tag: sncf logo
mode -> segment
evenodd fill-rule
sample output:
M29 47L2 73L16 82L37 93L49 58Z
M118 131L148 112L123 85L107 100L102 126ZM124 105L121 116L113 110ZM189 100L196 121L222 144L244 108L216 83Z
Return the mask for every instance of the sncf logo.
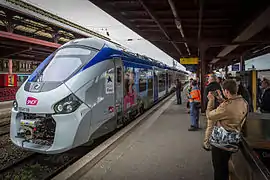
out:
M32 97L28 97L26 101L26 105L33 105L33 106L37 105L38 101L37 99Z

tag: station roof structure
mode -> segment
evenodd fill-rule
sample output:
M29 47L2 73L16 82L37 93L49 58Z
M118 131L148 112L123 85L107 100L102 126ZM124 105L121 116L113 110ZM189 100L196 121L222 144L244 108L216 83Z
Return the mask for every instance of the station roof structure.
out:
M63 44L73 39L95 36L108 41L112 41L109 38L59 17L51 13L45 11L39 8L19 0L6 0L0 2L0 58L8 58L21 60L42 61L57 48Z
M258 1L250 0L174 0L89 0L115 18L177 60L181 57L197 57L204 53L203 59L209 64L213 64L217 68L234 63L239 62L241 56L245 59L249 59L269 52L270 46L270 0L260 0Z

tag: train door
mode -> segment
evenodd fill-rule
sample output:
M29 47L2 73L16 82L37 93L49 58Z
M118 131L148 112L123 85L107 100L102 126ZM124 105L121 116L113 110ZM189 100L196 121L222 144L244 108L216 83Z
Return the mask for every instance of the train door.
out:
M154 101L155 103L158 99L158 78L157 71L154 67L154 72L153 73L154 77L153 75L154 81Z
M123 64L121 59L114 59L115 69L115 78L116 80L114 82L115 98L114 96L115 102L115 115L118 123L122 121L123 113Z
M166 80L165 82L166 94L168 93L169 83L168 70L165 70L165 74L166 72L165 76Z

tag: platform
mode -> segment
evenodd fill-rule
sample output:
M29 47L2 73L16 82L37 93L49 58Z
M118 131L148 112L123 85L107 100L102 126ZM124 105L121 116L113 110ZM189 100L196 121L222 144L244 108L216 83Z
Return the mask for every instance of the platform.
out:
M174 98L164 105L148 119L146 120L119 144L114 150L110 152L100 161L79 179L84 180L111 180L118 179L116 180L127 179L131 180L146 179L174 180L179 179L192 180L211 180L213 175L210 153L203 150L202 147L203 134L204 130L194 132L190 132L187 130L190 125L189 115L185 111L185 105L176 105Z

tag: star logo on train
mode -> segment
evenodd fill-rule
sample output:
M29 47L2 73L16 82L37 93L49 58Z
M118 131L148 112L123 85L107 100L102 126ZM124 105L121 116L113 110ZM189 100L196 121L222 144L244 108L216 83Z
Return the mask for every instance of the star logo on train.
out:
M108 84L110 82L112 82L112 80L110 76L109 76L107 80Z

